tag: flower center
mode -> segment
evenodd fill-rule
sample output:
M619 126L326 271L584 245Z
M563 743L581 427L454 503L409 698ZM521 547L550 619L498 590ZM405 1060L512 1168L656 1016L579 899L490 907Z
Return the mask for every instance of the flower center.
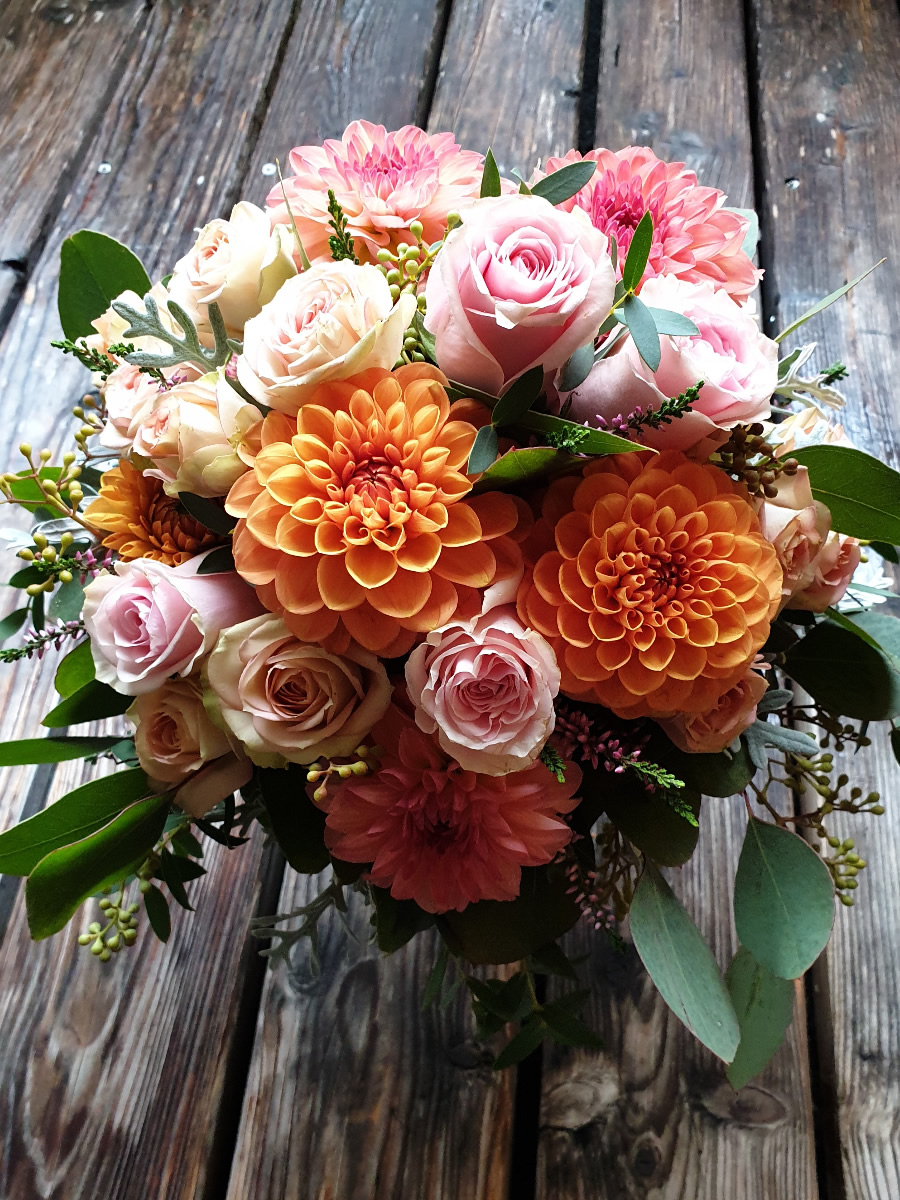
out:
M407 147L401 151L392 138L388 138L383 147L373 147L363 154L351 146L344 164L347 175L355 179L361 192L371 194L385 200L403 184L414 181L421 182L421 174L434 168L436 159L429 147Z
M616 240L620 270L630 247L634 232L644 215L650 211L653 223L653 247L661 244L664 239L665 216L657 202L645 198L639 177L633 177L625 183L618 182L612 172L606 172L593 189L591 195L589 213L593 225L607 236Z
M457 788L447 771L435 771L425 770L416 785L396 801L394 812L402 818L405 838L409 838L422 847L441 854L451 851L464 850L477 835L477 821L464 789ZM465 775L456 768L452 771L460 777Z

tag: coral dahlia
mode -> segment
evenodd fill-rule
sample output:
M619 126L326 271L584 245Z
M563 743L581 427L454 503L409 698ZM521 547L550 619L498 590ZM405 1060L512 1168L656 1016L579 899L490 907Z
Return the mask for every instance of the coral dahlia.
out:
M126 560L149 558L172 566L176 566L220 543L221 539L183 510L177 498L166 495L161 480L140 472L126 459L121 459L118 465L103 474L99 496L84 511L86 522L106 534L101 543Z
M581 774L577 766L566 763L565 783L558 782L542 763L506 776L489 776L467 771L441 753L435 743L394 706L372 732L383 750L379 767L373 775L347 780L327 801L326 842L334 856L352 862L372 863L370 878L377 886L389 887L395 899L411 899L428 912L445 912L484 899L508 901L518 897L522 867L546 864L571 840L571 829L559 815L575 809Z
M487 421L487 410L470 400L448 401L445 376L427 364L414 364L389 371L374 368L348 380L322 385L291 423L280 413L266 416L255 464L229 492L226 511L240 518L233 538L236 567L271 611L282 613L293 633L303 641L314 643L335 634L328 648L339 651L350 638L382 656L407 652L418 633L428 633L459 613L468 616L479 610L481 589L522 569L519 547L509 535L518 526L524 504L497 492L469 498L472 482L463 472L477 432L470 420Z
M560 206L570 210L576 206L587 212L595 227L617 241L620 276L635 228L645 213L650 212L653 223L653 242L643 280L666 273L694 282L711 282L741 301L753 291L761 275L741 246L749 223L746 217L723 207L727 196L717 189L699 185L696 174L681 163L662 162L648 147L632 146L617 152L599 148L582 155L574 149L561 158L548 158L545 168L547 175L574 161L593 160L598 164L594 175L585 187Z
M284 180L284 196L278 183L266 198L273 223L287 224L290 219L285 195L309 258L329 257L328 240L333 231L329 226L327 190L332 189L343 210L361 262L374 261L379 249L414 241L408 227L417 220L424 225L423 240L430 244L442 238L448 214L479 195L484 162L482 154L462 150L451 133L430 134L410 124L390 133L383 127L363 120L351 122L339 140L329 139L321 146L300 146L291 151L290 164L294 174Z
M745 673L765 639L781 598L781 570L773 547L763 536L747 492L713 465L693 463L677 450L658 455L624 454L589 462L581 477L553 482L543 500L543 516L532 536L534 565L518 589L519 616L548 639L557 653L564 694L596 701L625 718L707 712Z

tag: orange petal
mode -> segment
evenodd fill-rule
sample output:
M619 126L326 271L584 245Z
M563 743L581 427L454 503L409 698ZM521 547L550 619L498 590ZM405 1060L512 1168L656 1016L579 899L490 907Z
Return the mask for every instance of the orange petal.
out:
M358 607L342 614L342 620L348 632L363 648L379 653L395 640L398 631L396 620L378 612L365 602Z
M290 512L286 512L282 517L278 524L276 532L276 542L278 547L282 552L294 556L308 557L316 553L315 527L296 521Z
M432 588L432 577L426 573L420 573L398 569L397 573L390 581L379 587L368 591L368 602L381 613L397 618L407 618L415 615L422 609L429 599Z
M265 493L261 493L253 503L246 517L247 527L253 537L263 544L275 548L279 547L276 532L279 522L286 511L285 507L270 497Z
M366 591L348 572L343 556L336 555L319 558L317 570L317 585L323 601L327 608L337 611L345 611L356 607L365 600Z
M442 544L440 536L436 533L431 532L412 537L397 552L397 563L408 571L425 572L431 571L441 554Z
M339 615L323 607L318 612L306 614L296 614L285 611L283 618L288 628L300 641L313 644L319 644L339 627ZM333 652L341 653L341 648L329 645L328 649Z
M277 566L281 558L280 552L260 544L247 532L242 522L238 526L234 536L233 549L237 572L249 583L257 585L271 582L274 578Z
M366 589L372 589L383 585L392 579L398 568L395 556L378 548L374 545L351 545L345 556L346 567L351 576Z
M445 579L431 575L431 591L428 601L414 616L402 620L406 628L422 633L427 633L446 624L455 614L458 603L458 595L456 587Z
M248 471L237 480L232 487L226 499L225 504L226 511L231 515L237 517L245 517L250 507L262 490L262 486L257 480L253 471Z
M438 575L455 583L463 583L475 587L486 587L492 582L496 569L496 559L488 544L482 542L464 547L444 547L433 569Z
M483 530L478 517L468 503L458 503L448 508L448 522L439 538L444 546L465 546L484 540Z
M276 570L275 583L276 593L279 603L288 611L300 614L313 613L324 606L318 587L317 580L316 561L311 559L299 561L289 557L282 557Z
M498 492L488 492L465 500L465 504L473 509L481 525L483 540L489 540L501 535L509 533L516 529L520 519L519 509L512 497Z

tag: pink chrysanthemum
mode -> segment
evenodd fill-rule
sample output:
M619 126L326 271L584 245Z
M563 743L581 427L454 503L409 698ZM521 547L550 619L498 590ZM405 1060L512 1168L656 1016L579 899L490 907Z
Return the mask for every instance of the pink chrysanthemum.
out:
M583 158L598 163L594 176L574 197L559 206L569 210L577 206L586 211L595 227L617 241L620 274L635 228L647 211L653 219L653 242L643 280L662 274L673 274L693 282L711 282L741 302L753 291L761 275L741 246L749 223L746 218L723 207L726 197L720 190L699 185L697 176L682 163L664 163L648 147L632 146L617 152L599 148L583 155L572 149L563 158L548 158L544 172L548 174Z
M539 761L527 770L503 776L488 776L466 771L443 755L435 743L395 707L372 731L383 751L379 768L373 775L347 780L327 800L326 840L333 855L346 861L372 863L370 879L377 886L389 887L395 899L411 899L428 912L460 911L470 903L486 899L510 901L519 894L522 867L547 864L571 838L571 828L557 815L574 809L581 774L577 767L568 763L563 784Z
M411 124L391 133L367 121L353 121L339 140L328 139L323 146L302 146L291 150L290 163L294 176L286 178L283 185L305 249L311 259L329 255L328 240L330 234L327 193L330 188L343 209L360 261L374 261L380 247L395 248L401 241L414 242L408 226L418 219L424 226L423 240L430 244L442 238L448 214L480 194L483 155L461 149L451 133L429 134ZM290 222L280 183L272 189L266 201L274 224Z

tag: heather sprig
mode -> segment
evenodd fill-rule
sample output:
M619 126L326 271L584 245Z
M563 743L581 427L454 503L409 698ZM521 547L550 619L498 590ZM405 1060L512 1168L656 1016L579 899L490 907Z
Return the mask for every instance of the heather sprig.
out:
M701 380L673 398L667 398L655 409L651 408L645 409L640 405L627 415L620 414L614 417L608 422L602 417L597 418L598 427L626 437L629 433L639 433L646 429L656 430L681 418L693 410L705 381Z

